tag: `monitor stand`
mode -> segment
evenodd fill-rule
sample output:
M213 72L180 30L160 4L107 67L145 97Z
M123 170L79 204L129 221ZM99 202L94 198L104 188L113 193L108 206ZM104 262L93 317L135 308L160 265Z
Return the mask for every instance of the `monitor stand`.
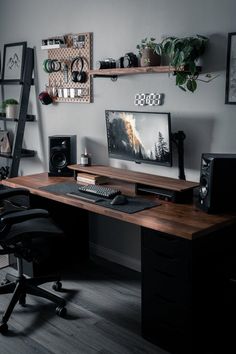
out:
M179 175L179 179L184 180L186 180L184 168L184 141L186 137L185 133L183 131L179 131L175 133L172 133L171 138L172 136L172 141L176 144L178 153L178 161Z

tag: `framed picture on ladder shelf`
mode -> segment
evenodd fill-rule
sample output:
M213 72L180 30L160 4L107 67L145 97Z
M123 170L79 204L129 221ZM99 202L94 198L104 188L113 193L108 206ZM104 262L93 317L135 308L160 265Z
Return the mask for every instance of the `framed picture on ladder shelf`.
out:
M15 82L22 81L23 77L24 67L24 63L26 51L27 42L18 42L20 43L15 43L5 44L4 47L3 57L2 76L2 80L6 80L8 81Z
M225 103L228 104L236 104L236 32L232 33L229 33L228 36L227 57L226 78L226 88Z

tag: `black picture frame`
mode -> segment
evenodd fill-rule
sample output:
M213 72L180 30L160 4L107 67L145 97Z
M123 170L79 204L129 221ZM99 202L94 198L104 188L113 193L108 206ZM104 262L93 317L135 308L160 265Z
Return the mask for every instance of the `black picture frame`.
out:
M227 55L226 78L226 83L225 100L225 104L236 104L236 32L230 32L232 33L228 33Z
M14 82L20 82L23 80L24 66L26 51L27 46L27 42L19 42L17 43L12 43L6 44L4 45L3 58L2 75L2 79L3 81Z

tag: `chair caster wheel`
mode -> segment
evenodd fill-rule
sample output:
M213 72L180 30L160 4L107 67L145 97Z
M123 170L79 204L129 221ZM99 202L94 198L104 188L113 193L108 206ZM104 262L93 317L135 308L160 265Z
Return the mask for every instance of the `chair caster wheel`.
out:
M63 306L59 305L56 309L56 314L61 317L65 317L67 313L67 309Z
M11 282L9 280L5 278L5 279L2 280L0 284L2 286L9 284Z
M56 281L52 286L53 290L57 291L61 291L62 287L62 283L60 281Z
M6 334L8 330L8 326L7 323L0 323L0 333L2 334Z

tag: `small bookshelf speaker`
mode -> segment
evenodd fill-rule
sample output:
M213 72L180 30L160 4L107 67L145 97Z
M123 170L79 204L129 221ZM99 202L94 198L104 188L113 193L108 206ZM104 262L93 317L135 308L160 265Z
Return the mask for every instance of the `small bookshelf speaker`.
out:
M77 163L76 152L76 135L57 135L53 136L49 136L49 171L48 176L73 176L73 170L69 169L67 165L75 164Z

